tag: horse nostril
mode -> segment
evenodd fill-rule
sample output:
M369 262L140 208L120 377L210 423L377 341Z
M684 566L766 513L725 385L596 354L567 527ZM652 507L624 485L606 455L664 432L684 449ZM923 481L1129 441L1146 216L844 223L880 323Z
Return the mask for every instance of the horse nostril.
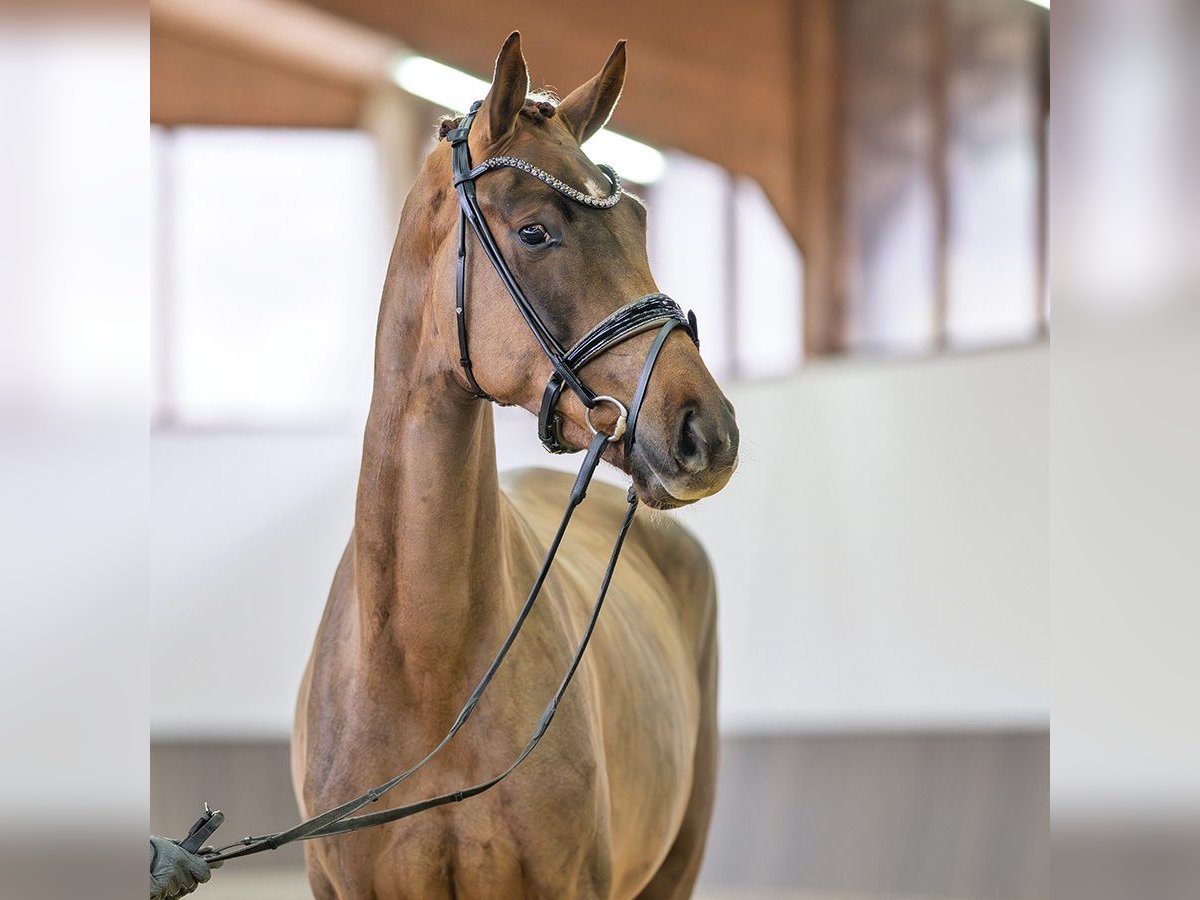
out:
M696 472L702 470L707 463L708 449L707 442L699 427L696 412L692 410L688 410L683 417L676 447L675 458L681 469L688 472Z

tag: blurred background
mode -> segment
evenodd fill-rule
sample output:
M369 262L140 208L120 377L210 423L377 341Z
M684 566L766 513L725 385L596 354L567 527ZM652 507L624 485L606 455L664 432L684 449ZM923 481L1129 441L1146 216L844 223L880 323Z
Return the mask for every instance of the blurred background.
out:
M680 514L713 554L720 590L722 760L718 804L702 881L703 897L1014 899L1047 896L1049 845L1049 409L1045 303L1049 10L1027 0L803 0L480 4L350 0L151 0L150 291L151 823L155 833L182 835L206 800L228 812L230 837L287 826L295 819L287 751L294 697L336 563L350 531L380 289L403 198L444 114L476 99L504 36L519 28L534 84L567 92L595 73L618 38L629 39L629 79L609 130L586 149L617 168L649 204L649 256L660 286L700 316L704 356L737 408L743 437L742 467L725 492ZM201 895L285 900L306 895L297 851L231 863ZM496 410L500 466L577 464L543 454L526 412Z

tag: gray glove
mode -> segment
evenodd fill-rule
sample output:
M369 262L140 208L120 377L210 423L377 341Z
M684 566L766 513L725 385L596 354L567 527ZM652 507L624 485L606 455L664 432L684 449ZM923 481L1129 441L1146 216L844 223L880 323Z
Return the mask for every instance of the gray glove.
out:
M211 867L202 857L188 852L171 840L152 835L149 839L151 851L150 862L150 900L169 900L189 894L201 883L207 882L211 876Z

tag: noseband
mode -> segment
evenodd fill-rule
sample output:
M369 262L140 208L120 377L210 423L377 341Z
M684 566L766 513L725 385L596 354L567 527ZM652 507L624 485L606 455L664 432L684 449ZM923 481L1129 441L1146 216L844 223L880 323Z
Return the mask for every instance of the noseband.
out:
M562 438L563 418L556 408L564 387L569 387L589 411L588 423L592 430L590 412L606 401L618 411L618 424L610 438L614 442L624 437L627 452L632 450L637 419L652 370L671 330L682 326L698 347L698 332L694 314L685 314L676 302L663 293L652 293L632 301L603 319L567 350L546 325L524 293L500 251L478 204L475 182L480 176L494 169L509 167L537 178L574 202L599 210L612 209L624 194L619 177L611 167L600 165L613 190L605 198L597 198L572 187L530 163L512 156L496 156L472 167L468 139L472 125L481 104L477 100L459 125L445 135L452 148L453 179L460 205L455 305L461 364L471 390L479 399L494 400L477 382L468 348L466 272L467 232L469 226L554 370L543 393L538 420L538 436L547 450L556 454L577 451ZM659 334L652 345L628 408L614 397L594 393L581 379L579 370L610 348L636 335L659 327Z
M542 181L575 202L600 210L615 207L624 192L614 170L601 166L613 187L608 197L596 198L575 189L529 163L510 156L493 157L472 168L468 146L469 130L481 104L476 102L457 128L447 134L452 146L454 181L460 204L456 282L456 314L461 364L472 392L481 399L494 400L477 383L468 349L465 275L468 224L554 369L542 397L538 428L540 439L550 452L563 453L577 450L562 439L562 417L556 408L564 387L569 387L587 408L586 422L593 435L557 530L548 547L541 568L514 623L492 661L443 738L421 760L366 793L280 832L247 838L202 854L212 863L272 850L293 842L333 836L391 822L484 793L504 780L531 754L545 734L589 644L637 506L634 488L628 490L626 512L619 529L589 618L562 679L535 726L531 737L506 769L479 784L409 804L360 815L354 814L403 782L432 760L468 721L514 643L537 600L573 514L583 500L606 445L624 440L627 455L632 450L637 419L656 360L672 330L681 326L698 346L696 321L665 294L651 293L615 310L565 350L526 297L504 259L478 205L474 181L486 172L501 167L513 167ZM656 328L658 332L650 348L627 409L618 398L594 393L580 378L581 369L609 349L634 336ZM186 840L198 847L224 817L207 809ZM602 432L592 421L593 411L607 403L619 414L611 433Z

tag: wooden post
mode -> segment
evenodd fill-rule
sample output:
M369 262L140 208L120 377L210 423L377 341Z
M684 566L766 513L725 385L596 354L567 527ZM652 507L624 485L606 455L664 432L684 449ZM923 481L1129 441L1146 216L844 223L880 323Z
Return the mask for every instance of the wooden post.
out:
M804 346L806 356L841 352L844 346L844 236L842 224L842 106L841 37L836 0L800 0L793 6L794 64L792 92L793 191L796 197L796 218L791 227L804 256Z
M385 193L384 223L389 232L388 241L393 237L405 199L418 173L423 156L431 146L435 131L436 114L433 107L387 83L380 83L369 90L363 104L360 126L374 138L378 152L381 180Z

